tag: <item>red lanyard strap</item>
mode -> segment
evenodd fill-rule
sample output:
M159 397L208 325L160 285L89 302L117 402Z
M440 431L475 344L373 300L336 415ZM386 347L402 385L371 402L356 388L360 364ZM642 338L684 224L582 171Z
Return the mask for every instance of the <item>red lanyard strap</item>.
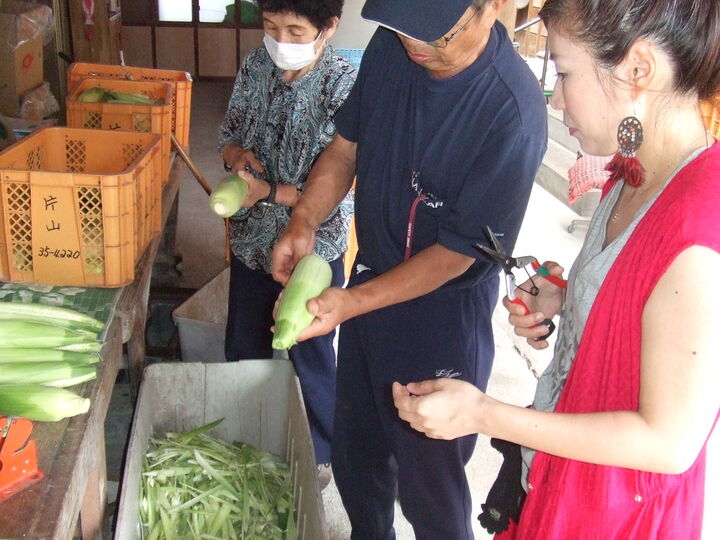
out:
M411 253L412 241L414 233L414 227L416 215L417 207L419 203L423 200L427 198L427 195L422 193L417 195L412 204L409 215L406 239L404 260L408 260Z

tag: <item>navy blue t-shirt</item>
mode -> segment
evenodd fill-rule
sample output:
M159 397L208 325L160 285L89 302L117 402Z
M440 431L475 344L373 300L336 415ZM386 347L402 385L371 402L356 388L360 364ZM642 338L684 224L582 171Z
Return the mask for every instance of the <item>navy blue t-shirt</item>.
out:
M497 268L473 247L475 243L490 244L484 229L489 225L493 232L504 235L500 240L509 254L514 246L526 208L533 181L547 145L547 116L545 102L537 80L513 48L503 26L496 22L485 50L473 64L455 76L441 80L432 78L427 70L411 61L396 34L382 27L376 31L367 48L353 90L335 118L337 132L346 139L357 143L355 206L359 261L377 273L385 272L403 261L411 205L419 193L430 196L417 205L412 246L412 255L436 243L449 249L478 259L467 272L453 281L453 285L468 286L496 273Z

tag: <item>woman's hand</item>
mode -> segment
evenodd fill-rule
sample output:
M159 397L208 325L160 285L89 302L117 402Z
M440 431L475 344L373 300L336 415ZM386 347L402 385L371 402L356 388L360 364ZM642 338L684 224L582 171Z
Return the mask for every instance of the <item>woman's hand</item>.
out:
M222 148L222 156L226 164L231 167L231 171L237 174L247 170L248 168L258 173L266 172L264 167L251 150L245 149L235 144L231 143Z
M547 319L551 319L560 312L564 301L565 289L559 287L549 281L539 274L534 274L532 281L528 280L515 289L515 296L523 301L530 311L526 315L522 306L511 302L507 296L503 298L503 304L510 314L508 320L513 327L516 335L526 338L527 342L535 349L544 349L548 347L548 342L542 338L548 334L548 327L540 323ZM561 277L564 270L558 263L548 261L542 264L552 276ZM538 295L531 295L528 291L534 286L538 289Z
M270 184L266 181L258 178L246 171L238 171L236 174L248 183L248 191L242 206L244 208L248 208L254 206L260 201L267 198L270 193Z
M409 383L406 387L395 381L392 388L393 398L401 419L408 421L413 428L424 433L430 438L443 439L451 439L479 432L479 423L477 419L481 413L483 404L487 398L478 388L468 382L456 379L440 378L421 382Z

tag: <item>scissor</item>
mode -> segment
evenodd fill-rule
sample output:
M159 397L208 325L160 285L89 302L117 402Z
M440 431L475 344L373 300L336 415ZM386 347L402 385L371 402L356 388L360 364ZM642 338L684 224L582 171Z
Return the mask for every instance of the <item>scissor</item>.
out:
M557 276L550 275L547 269L539 263L535 257L531 256L514 257L507 254L490 227L486 225L486 231L492 243L494 250L482 244L475 244L475 247L489 256L502 267L505 277L506 294L510 302L521 306L524 310L524 314L529 314L530 310L524 302L515 295L516 284L515 277L512 271L515 268L524 268L529 265L539 274L558 287L567 288L567 281ZM540 324L548 326L548 333L536 339L536 341L543 341L555 331L555 325L551 319L545 319ZM538 295L539 291L532 281L532 277L528 274L533 285L528 293L534 296Z

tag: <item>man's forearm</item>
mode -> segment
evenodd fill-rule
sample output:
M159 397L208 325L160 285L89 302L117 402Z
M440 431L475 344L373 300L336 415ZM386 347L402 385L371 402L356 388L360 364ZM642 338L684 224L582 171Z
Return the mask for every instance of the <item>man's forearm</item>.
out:
M320 225L343 199L350 189L355 175L356 155L356 144L348 141L337 134L328 147L321 153L312 169L304 186L304 192L293 210L293 218L297 217L306 220L315 231Z
M431 292L453 279L461 275L471 266L475 259L453 251L438 244L434 244L420 252L388 271L358 286L348 289L354 301L354 316L419 297Z

